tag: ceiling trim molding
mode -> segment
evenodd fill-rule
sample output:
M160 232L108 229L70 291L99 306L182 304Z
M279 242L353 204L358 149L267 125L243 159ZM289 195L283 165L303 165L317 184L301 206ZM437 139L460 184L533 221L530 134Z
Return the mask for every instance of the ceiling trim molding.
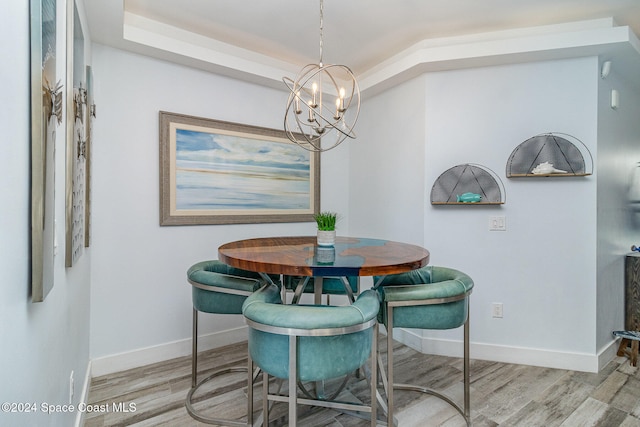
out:
M636 58L633 62L640 62L640 43L629 27L616 27L612 19L603 19L594 21L493 33L421 42L383 62L358 77L362 92L370 96L426 72L441 71L518 63L590 56L604 56ZM566 28L570 31L558 31Z
M285 87L281 77L288 75L295 75L299 67L264 55L228 44L173 26L156 21L124 11L123 39L142 46L149 47L155 50L154 57L195 67L264 85L274 87L277 81L277 87Z
M599 55L631 57L640 60L640 43L629 27L617 26L612 18L600 19L447 38L424 40L382 62L357 77L363 96L372 96L423 73L429 72L517 63ZM123 39L133 45L135 51L148 54L151 47L151 56L285 91L282 76L295 76L301 65L284 62L262 54L238 47L125 11L123 15Z

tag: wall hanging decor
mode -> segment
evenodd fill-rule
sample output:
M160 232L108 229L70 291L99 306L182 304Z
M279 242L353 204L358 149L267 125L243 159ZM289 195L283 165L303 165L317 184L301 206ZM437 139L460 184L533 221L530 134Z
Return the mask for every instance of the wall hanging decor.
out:
M75 1L70 1L67 5L67 124L66 171L66 196L65 211L66 223L65 267L73 267L84 253L85 244L86 174L87 157L86 119L85 115L87 103L85 49L85 38Z
M91 174L92 156L93 134L93 122L96 117L96 107L94 99L93 82L93 76L91 66L86 66L86 81L87 93L85 117L86 136L85 153L85 206L84 210L85 218L85 235L84 246L89 248L91 235Z
M507 178L526 177L570 177L591 175L593 170L593 162L591 154L585 145L579 140L571 135L560 133L543 133L527 139L515 148L508 159L506 167L506 174Z
M499 205L505 203L506 197L503 183L495 173L488 168L481 165L473 164L460 164L449 169L442 173L436 180L433 185L431 192L431 205Z
M320 197L320 154L303 149L289 140L284 131L221 121L160 111L159 115L160 127L160 225L238 224L244 223L297 222L314 221L314 214L319 213Z
M55 180L55 152L56 130L62 119L62 85L56 76L56 60L58 51L56 40L57 16L57 0L30 0L31 36L30 42L31 66L31 216L30 223L31 245L31 302L42 302L53 287L54 252Z

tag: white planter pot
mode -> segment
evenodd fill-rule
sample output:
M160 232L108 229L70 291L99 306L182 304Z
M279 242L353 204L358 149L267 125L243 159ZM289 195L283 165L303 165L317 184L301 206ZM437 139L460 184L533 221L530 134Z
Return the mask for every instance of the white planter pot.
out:
M318 246L329 247L334 246L335 242L336 232L335 230L327 231L321 230L317 230L317 242Z

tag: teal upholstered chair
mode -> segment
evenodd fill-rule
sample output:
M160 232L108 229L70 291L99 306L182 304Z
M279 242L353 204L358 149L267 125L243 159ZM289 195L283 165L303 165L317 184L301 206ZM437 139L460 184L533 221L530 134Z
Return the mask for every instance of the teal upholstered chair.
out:
M377 333L376 328L379 303L376 293L370 290L362 293L352 305L344 306L310 305L282 305L278 287L269 284L254 293L244 302L243 311L249 330L248 342L250 359L263 371L263 408L265 426L269 421L269 401L288 401L289 407L288 426L295 426L297 422L297 404L303 404L370 413L372 427L376 424ZM351 374L366 363L367 359L371 359L371 405L357 404L317 398L298 398L297 383L306 381L319 382ZM269 375L288 381L288 396L269 393Z
M328 306L330 303L330 295L346 295L351 303L353 303L360 290L360 284L359 277L355 276L350 276L346 277L324 277L322 285L322 294L326 295ZM296 305L299 301L302 293L313 293L315 282L313 277L290 276L284 276L283 281L284 288L294 292L292 303Z
M199 382L197 381L198 323L198 313L231 314L242 315L242 305L247 297L262 286L264 282L257 273L234 268L216 260L210 260L197 263L189 268L187 275L188 281L192 286L193 317L192 346L192 384L187 396L185 405L188 412L194 419L205 423L232 426L245 426L253 424L253 404L252 387L249 387L247 413L247 422L206 416L194 408L194 394L205 383L221 375L233 372L248 372L249 382L252 382L253 374L248 365L238 366L216 370L208 376Z
M466 423L470 426L469 363L469 299L474 283L468 275L454 269L434 266L428 266L405 273L374 278L374 282L381 301L379 320L387 328L387 367L386 380L388 403L388 414L389 426L392 425L394 406L394 389L410 390L431 394L442 399L454 407L465 419ZM454 402L448 397L429 388L414 385L394 383L393 354L393 327L425 329L453 329L464 325L464 366L463 370L464 390L464 403L462 407Z

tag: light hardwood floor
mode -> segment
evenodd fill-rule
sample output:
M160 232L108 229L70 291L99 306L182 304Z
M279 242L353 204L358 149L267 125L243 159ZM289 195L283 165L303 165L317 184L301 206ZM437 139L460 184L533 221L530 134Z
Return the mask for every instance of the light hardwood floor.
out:
M472 421L474 426L525 426L540 427L563 426L573 427L598 426L640 427L640 372L623 357L618 357L597 374L474 360L471 364L471 391ZM112 426L204 426L187 415L184 401L190 386L191 358L183 357L157 364L94 378L89 391L88 403L110 411L86 413L85 427ZM444 390L457 401L462 400L462 359L422 354L398 343L395 352L396 382L410 382ZM445 426L450 427L465 426L464 420L453 409L435 398L419 393L397 391L396 396L398 426L415 427ZM206 411L229 418L241 417L246 404L246 378L244 374L229 374L216 383L217 389L201 391L197 398L207 398L199 404ZM199 379L216 367L246 363L246 342L201 353ZM300 426L367 426L366 421L329 410L299 406ZM275 425L286 425L286 406L277 403L272 419ZM366 400L366 391L355 379L349 390ZM256 386L255 407L257 415L261 407L260 387Z

